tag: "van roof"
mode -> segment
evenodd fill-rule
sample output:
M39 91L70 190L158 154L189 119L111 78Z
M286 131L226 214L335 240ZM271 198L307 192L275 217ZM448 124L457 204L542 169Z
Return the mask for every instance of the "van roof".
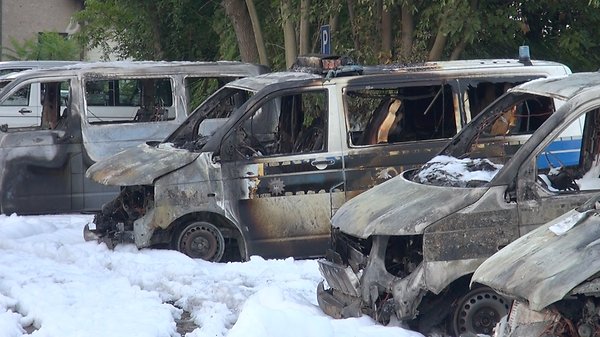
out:
M584 72L580 73L570 74L569 76L557 78L544 78L525 83L510 89L512 91L537 94L552 97L563 100L567 100L584 91L600 86L600 73L596 72Z
M212 76L217 77L241 77L258 75L268 71L267 67L260 65L231 61L198 62L188 61L113 61L111 62L85 62L62 65L55 67L30 70L11 75L16 79L26 79L51 76L65 76L93 74L95 76L120 74L129 75L178 74L201 74L208 77Z
M22 61L0 61L0 69L30 69L45 68L62 66L75 64L83 61L69 61L47 60L30 60Z
M516 59L475 59L473 60L456 60L448 61L428 62L412 64L395 64L372 66L365 67L365 72L369 71L374 73L391 72L433 71L456 70L473 69L479 70L484 69L513 68L522 68L526 69L530 67L561 67L570 71L566 65L557 62L538 60L532 60L527 65Z
M362 66L363 71L362 75L347 76L330 78L326 75L318 75L301 71L288 71L276 72L253 77L244 78L228 83L228 87L236 88L256 92L270 85L287 82L290 87L300 85L299 81L309 82L318 79L324 80L326 78L332 81L353 81L362 78L367 81L387 75L389 79L395 76L405 76L412 73L421 78L427 73L432 77L443 75L470 77L492 76L508 72L513 76L524 75L522 76L537 74L551 76L563 76L571 73L570 69L563 64L557 62L533 60L528 66L516 59L478 59L476 60L464 60L429 62L414 64L398 64Z

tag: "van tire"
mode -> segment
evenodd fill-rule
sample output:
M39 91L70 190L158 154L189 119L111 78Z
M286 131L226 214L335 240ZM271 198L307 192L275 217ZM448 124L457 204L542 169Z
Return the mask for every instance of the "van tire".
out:
M503 316L507 315L511 302L488 287L481 286L473 289L458 300L453 308L452 333L456 336L485 334L486 335L492 335L496 324Z
M212 262L220 262L225 252L225 239L220 229L211 223L206 221L193 221L179 226L174 233L172 244L172 248L192 258L197 258Z

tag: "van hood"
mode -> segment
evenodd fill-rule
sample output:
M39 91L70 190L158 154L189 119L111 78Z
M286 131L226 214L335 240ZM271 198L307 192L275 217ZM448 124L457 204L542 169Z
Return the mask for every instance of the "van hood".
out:
M367 238L372 235L407 235L422 234L425 228L435 222L475 202L487 191L490 187L466 188L428 185L414 182L407 179L411 171L407 171L400 175L393 178L362 193L345 203L335 214L332 219L332 225L339 228L344 233L361 238Z
M125 186L140 185L152 185L155 179L186 165L194 161L201 154L173 147L171 143L163 143L155 144L145 143L133 148L128 149L118 153L106 159L100 161L91 166L86 173L86 177L105 185Z
M528 301L531 309L538 311L570 294L574 288L600 271L600 218L596 209L583 212L573 210L545 224L508 245L481 264L474 274L472 281L486 285L508 296Z

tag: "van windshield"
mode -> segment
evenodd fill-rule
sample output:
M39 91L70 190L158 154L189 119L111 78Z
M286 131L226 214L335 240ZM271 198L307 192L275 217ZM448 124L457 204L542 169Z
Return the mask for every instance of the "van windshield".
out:
M211 96L197 108L192 113L177 130L170 135L165 141L167 143L173 143L174 147L186 149L192 151L200 151L206 142L232 115L235 110L243 105L249 98L253 96L254 92L236 88L224 87Z
M556 109L554 100L550 97L532 94L526 94L519 92L509 92L487 108L479 115L459 134L453 139L442 155L432 159L413 174L412 180L419 183L433 185L459 187L476 187L486 185L498 173L501 167L507 162L527 140L531 134L541 126ZM577 135L581 138L581 132Z

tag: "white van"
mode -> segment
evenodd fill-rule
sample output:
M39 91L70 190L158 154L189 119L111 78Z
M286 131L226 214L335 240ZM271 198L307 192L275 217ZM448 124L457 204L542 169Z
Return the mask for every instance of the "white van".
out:
M13 95L7 100L0 103L0 124L8 123L9 118L17 117L11 124L15 126L29 126L40 118L41 106L41 87L37 82L26 87L24 87ZM0 89L4 87L23 71L50 68L71 65L78 63L77 61L5 61L0 63ZM18 114L13 114L16 110Z

